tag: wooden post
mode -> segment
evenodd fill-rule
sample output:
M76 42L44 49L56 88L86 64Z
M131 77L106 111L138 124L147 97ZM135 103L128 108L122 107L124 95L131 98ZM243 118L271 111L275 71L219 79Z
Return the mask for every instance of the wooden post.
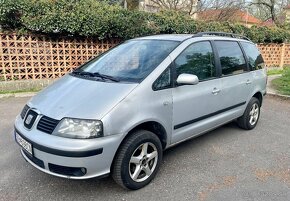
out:
M53 47L52 40L50 37L49 42L50 56L51 72L50 73L52 74L52 78L55 79L56 78L55 74L54 65L54 61L53 57L54 59L53 51Z
M285 50L285 43L283 43L281 49L282 47L281 54L280 64L279 67L282 68L283 68L284 64Z
M6 35L6 39L8 44L7 46L9 51L8 50L9 57L10 73L10 77L11 75L10 79L13 80L14 80L14 68L12 60L12 54L13 56L12 49L13 49L10 41L9 35ZM13 46L14 44L14 49L15 47L15 42L16 44L15 35L14 36L13 34L11 39Z
M0 54L2 55L1 59L2 58L0 63L2 66L2 71L4 79L4 81L8 81L7 80L5 69L6 71L5 67L6 68L4 64L5 63L4 60L3 50L2 43L2 39L3 35L1 33L0 40Z
M30 34L28 37L29 51L29 53L31 61L30 60L31 68L31 72L32 76L30 75L29 77L33 79L34 81L36 77L35 74L37 73L35 72L34 59L34 54L32 46L32 39ZM25 64L26 66L27 68L27 63Z

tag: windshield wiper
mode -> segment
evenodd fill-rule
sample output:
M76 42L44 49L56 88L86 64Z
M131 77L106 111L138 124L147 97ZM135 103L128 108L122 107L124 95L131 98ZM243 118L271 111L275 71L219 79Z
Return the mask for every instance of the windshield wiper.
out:
M75 75L86 76L93 77L93 74L89 72L81 71L74 71L71 73Z
M119 79L112 76L107 75L98 73L99 72L94 72L96 73L92 73L95 77L99 77L104 79L108 79L115 82L119 82L120 80Z
M120 81L119 79L112 76L107 75L98 73L98 72L93 73L89 72L81 71L75 71L71 73L73 74L82 76L93 77L98 77L104 80L104 79L108 79L115 82L119 82Z

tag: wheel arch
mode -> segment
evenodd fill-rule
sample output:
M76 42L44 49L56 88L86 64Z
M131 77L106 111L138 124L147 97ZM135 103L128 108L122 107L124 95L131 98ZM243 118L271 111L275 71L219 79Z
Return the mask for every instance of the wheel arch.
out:
M150 120L151 121L146 121L138 124L136 125L128 131L126 135L123 139L118 148L111 164L111 169L110 167L111 171L117 154L120 148L126 139L134 133L135 131L140 130L146 130L151 132L155 134L159 138L162 145L163 151L166 147L168 142L167 143L168 138L166 130L162 124L156 121Z
M260 106L262 106L263 98L263 96L261 92L259 91L255 93L252 97L254 97L258 99L260 103Z
M130 130L125 138L126 138L136 131L137 130L146 130L151 132L157 135L160 140L161 144L162 144L162 148L165 149L167 145L167 134L166 130L163 125L156 121L147 121L142 123L141 123L136 126Z

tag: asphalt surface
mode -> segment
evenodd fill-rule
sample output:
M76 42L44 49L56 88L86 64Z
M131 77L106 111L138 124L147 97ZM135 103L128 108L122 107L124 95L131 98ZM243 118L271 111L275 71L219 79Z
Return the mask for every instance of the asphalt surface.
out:
M244 131L238 128L235 123L228 124L204 135L181 144L166 151L161 169L151 184L137 191L128 191L121 188L110 178L105 178L100 180L94 179L79 181L63 179L48 175L39 171L26 162L20 154L20 148L14 141L12 135L14 118L21 110L28 98L0 98L0 200L124 200L136 200L140 201L157 200L196 200L200 201L211 200L229 201L248 200L266 201L271 200L290 200L290 101L280 100L275 98L267 97L262 108L262 113L259 123L253 131Z

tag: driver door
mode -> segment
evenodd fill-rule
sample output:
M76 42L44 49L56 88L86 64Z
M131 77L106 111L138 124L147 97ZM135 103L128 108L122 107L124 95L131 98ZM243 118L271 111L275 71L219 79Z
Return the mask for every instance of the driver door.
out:
M199 134L204 131L216 126L219 122L214 116L216 112L222 109L220 102L221 84L220 79L217 79L217 73L212 45L209 41L200 41L202 42L197 42L190 45L178 56L176 58L174 62L176 71L176 78L181 74L186 73L196 75L199 79L199 83L195 85L186 85L176 86L173 90L173 128L172 143L176 143L185 139Z

